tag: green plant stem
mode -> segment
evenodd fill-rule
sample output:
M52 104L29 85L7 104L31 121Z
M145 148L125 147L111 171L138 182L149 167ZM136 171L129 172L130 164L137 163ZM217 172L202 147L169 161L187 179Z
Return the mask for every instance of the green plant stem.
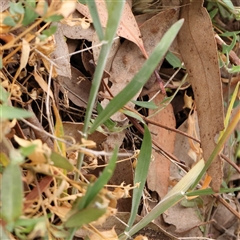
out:
M166 198L161 201L161 204L157 205L151 212L152 213L147 215L135 225L126 233L121 234L119 237L120 240L124 240L130 238L128 237L132 236L151 222L151 221L159 216L171 206L175 205L178 202L184 197L182 193L180 192L178 192L173 195Z

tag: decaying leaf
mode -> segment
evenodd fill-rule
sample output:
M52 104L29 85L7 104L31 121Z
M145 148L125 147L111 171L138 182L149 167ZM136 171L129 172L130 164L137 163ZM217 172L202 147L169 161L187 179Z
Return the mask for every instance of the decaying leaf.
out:
M20 71L24 68L25 68L28 62L28 60L30 52L30 46L28 42L27 43L26 39L23 39L22 42L22 53L20 63Z
M91 41L94 33L94 30L93 26L90 26L86 28L87 20L84 18L82 16L79 12L75 11L70 18L62 20L60 24L59 22L59 26L64 36L71 39L85 39L89 41Z
M191 168L196 161L201 158L201 155L197 155L197 152L192 149L190 143L195 144L198 146L201 144L195 142L194 140L187 138L187 137L177 133L175 142L174 153L173 153L180 161L185 162L185 163L187 167ZM192 116L188 116L191 117L191 120L188 119L177 129L181 131L188 133L188 135L197 138L195 139L199 139L199 135L198 120L196 112L194 112ZM180 169L176 170L179 171L179 170Z
M150 162L149 173L147 179L148 188L152 191L156 191L161 199L167 194L168 190L169 183L170 167L170 161L161 154L153 150L153 154L154 160ZM163 147L165 151L173 153L176 133L154 125L149 125L149 129L152 133L152 139L159 143ZM172 107L170 103L166 108L156 114L154 114L154 110L149 110L149 116L153 115L153 116L149 118L153 121L160 123L165 126L175 128L176 123ZM153 100L156 105L163 101L164 97L162 94L158 94ZM156 93L151 93L150 98Z
M173 224L176 228L175 232L181 233L182 232L188 231L188 236L191 237L200 237L203 235L202 234L199 228L193 229L197 226L202 223L201 222L200 218L198 217L196 212L197 210L193 208L186 208L182 206L179 203L169 209L165 214L163 214L164 221L169 224Z
M71 66L71 78L64 76L58 76L57 78L60 85L60 89L66 98L68 98L77 106L82 107L86 107L89 96L89 94L91 86L91 82L87 79L85 79L85 76L77 69Z
M102 240L104 237L104 239L113 240L117 240L118 238L118 237L114 229L114 226L111 230L99 232L98 233L96 232L92 234L89 238L91 240Z
M9 6L9 1L7 0L2 0L0 3L0 13L1 13L6 10Z
M141 34L134 16L128 2L126 2L124 6L123 12L121 18L121 19L117 32L118 35L129 40L133 42L139 47L143 54L143 55L147 57L143 42L141 38ZM101 23L103 27L106 27L107 23L107 12L106 7L104 1L101 0L96 2ZM90 13L88 9L85 5L78 3L76 9L81 13L88 18L91 19L91 17Z
M178 36L179 48L184 62L189 75L189 79L192 85L197 108L199 123L201 141L201 145L203 150L203 154L205 161L207 161L215 147L214 136L224 128L223 119L223 102L221 88L221 82L218 61L217 48L213 33L211 20L205 8L202 7L204 1L195 0L193 1L185 0L182 7L180 17L186 19ZM218 191L222 182L222 164L220 159L218 156L209 168L208 173L212 178L212 186L214 191Z
M56 70L59 76L63 76L66 77L71 78L70 58L69 55L67 44L61 28L60 29L61 24L59 22L57 25L57 31L54 36L55 36L56 45L56 49L54 51L52 55L52 59L57 59L53 61L57 64L57 66Z

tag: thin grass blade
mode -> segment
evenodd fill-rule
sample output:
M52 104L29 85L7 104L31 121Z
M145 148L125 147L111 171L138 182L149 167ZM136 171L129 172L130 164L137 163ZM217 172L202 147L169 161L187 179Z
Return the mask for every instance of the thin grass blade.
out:
M149 223L163 213L182 199L185 195L185 193L193 183L203 168L204 166L204 162L205 161L201 160L175 185L169 192L157 205L157 206L153 208L151 212L148 214L140 221L130 229L127 233L128 236L131 236L136 233L141 229L143 228ZM121 239L124 239L123 235Z
M131 214L128 222L128 226L126 230L126 231L130 229L136 217L139 205L141 200L142 194L145 184L151 159L152 147L151 135L149 130L145 124L144 129L144 135L142 144L135 171L134 185L139 184L139 187L134 189L133 192L132 205L131 210Z
M91 15L94 27L94 30L95 28L97 34L100 41L103 41L104 39L104 34L101 24L97 9L97 7L95 1L87 0L89 1L86 1L87 4Z
M155 69L160 61L164 56L171 45L177 34L183 24L184 19L181 19L170 27L170 28L163 37L152 53L148 60L147 59L141 70L137 73L129 84L110 102L101 114L97 117L89 131L90 133L94 132L97 128L99 126L103 123L127 103L132 100L132 99L140 90L148 80L152 73Z

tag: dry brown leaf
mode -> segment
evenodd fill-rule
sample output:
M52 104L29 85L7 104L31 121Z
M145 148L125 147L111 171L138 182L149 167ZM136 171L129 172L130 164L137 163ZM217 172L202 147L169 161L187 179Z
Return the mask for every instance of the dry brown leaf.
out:
M64 1L63 1L60 8L57 12L63 16L65 18L69 17L69 15L73 13L75 11L76 5L76 1L74 0L66 0Z
M214 223L214 227L218 229L220 231L222 231L222 229L229 229L236 221L237 223L237 217L228 210L222 203L218 203L218 205L213 218L215 222ZM236 204L236 203L229 195L225 194L222 196L227 200L229 205L235 210L237 211L238 210Z
M133 239L136 240L148 240L148 238L144 236L140 235L135 238Z
M150 162L149 173L147 179L148 188L152 191L156 191L161 198L162 198L167 194L168 190L169 183L170 167L170 161L160 154L153 150L154 160ZM152 139L159 143L164 150L168 152L173 153L176 133L154 125L149 125L149 129L152 133ZM153 110L149 109L149 115L154 114L151 118L152 121L158 122L165 126L175 128L176 124L173 110L171 105L169 104L166 108L156 114L155 115ZM163 101L164 97L162 94L158 94L154 100L153 100L156 105ZM150 98L156 93L151 93Z
M25 68L28 62L28 60L30 52L30 46L28 42L23 38L22 41L22 53L20 61L20 71L24 68Z
M77 11L72 14L72 17L74 21L71 21L71 19L65 19L59 23L59 27L61 30L63 35L68 38L73 39L85 39L89 41L93 40L92 39L92 37L95 31L93 27L91 26L86 29L83 27L83 23L84 21L81 14ZM74 22L74 26L73 24ZM71 24L73 25L70 25Z
M201 141L201 145L203 150L203 155L206 162L216 146L214 140L215 135L224 128L223 119L223 101L221 89L221 82L218 61L217 48L213 33L211 20L205 8L202 7L203 1L196 0L192 1L186 0L183 3L184 7L181 10L181 18L185 19L184 24L178 36L179 48L189 75L189 79L192 85L197 108L199 123ZM222 182L222 164L220 159L218 156L210 167L208 173L212 178L212 187L214 191L218 191Z
M192 237L202 237L202 233L199 228L193 229L197 226L202 223L196 212L197 210L193 208L186 208L182 206L178 203L167 210L167 212L163 214L164 221L169 224L173 224L176 227L175 232L178 233L188 231L187 236ZM186 233L183 235L186 236Z
M71 72L72 78L70 78L62 76L58 76L58 80L60 85L60 89L63 93L68 98L76 105L80 107L86 107L88 102L89 94L91 86L91 82L87 79L83 78L86 77L77 69L73 67L71 67Z
M9 6L9 0L1 0L0 3L0 13L1 13L6 10Z
M178 7L180 4L180 0L162 0L162 6L165 7Z
M106 231L96 232L94 233L90 236L89 237L90 240L100 240L104 239L113 240L117 240L118 238L118 237L115 231L114 227L110 230Z
M45 191L49 186L53 180L53 177L51 176L45 176L45 177L41 179L40 183L30 192L25 196L24 207L24 211L26 211L32 204L38 197L39 199L40 193L41 193Z
M185 163L187 167L191 168L194 163L196 162L197 158L198 157L196 153L193 155L192 153L191 155L188 153L192 152L192 150L189 143L191 143L189 141L193 141L193 143L196 144L193 140L191 140L185 136L181 135L182 134L177 134L176 137L175 145L173 154L181 161ZM187 120L177 129L189 134L190 136L195 137L198 139L199 139L199 134L198 123L197 114L194 113L193 117L193 121L192 123ZM193 130L196 131L197 135L198 136L193 135ZM177 171L179 171L178 167L177 169L176 167ZM191 126L189 125L193 124L193 126ZM191 131L189 130L192 129Z
M53 206L49 205L48 208L62 220L66 220L65 219L67 215L71 209L71 208L63 206Z
M34 70L34 74L33 74L35 79L39 85L43 90L45 93L49 93L49 95L53 101L54 103L54 99L53 94L51 90L49 92L48 89L48 85L44 80L39 74L36 68Z
M130 41L134 42L140 49L144 56L147 56L141 36L141 34L134 16L128 2L125 2L125 3L119 26L117 32L118 35L129 40ZM107 12L105 4L105 2L101 0L102 1L97 1L96 3L98 10L100 20L103 27L106 27L107 21ZM91 16L87 6L82 4L78 3L76 9L82 14L91 20Z
M70 60L67 43L66 44L65 38L63 34L61 27L60 29L61 24L59 23L57 23L57 27L58 29L54 36L56 43L56 47L53 53L52 54L52 58L56 60L53 61L57 64L56 72L57 71L58 76L62 76L66 77L71 78L71 73Z

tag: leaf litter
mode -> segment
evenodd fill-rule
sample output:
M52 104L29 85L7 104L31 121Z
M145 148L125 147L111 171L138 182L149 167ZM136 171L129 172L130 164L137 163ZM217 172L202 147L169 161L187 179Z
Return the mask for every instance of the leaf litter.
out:
M65 239L67 235L63 228L67 218L74 209L72 204L74 200L83 198L87 191L87 183L96 181L107 164L117 143L121 148L117 166L112 178L96 199L106 213L94 225L87 224L76 232L76 236L83 238L87 236L91 239L117 239L124 229L121 224L128 221L131 204L132 189L138 186L133 186L133 177L138 151L141 145L142 136L137 127L122 112L108 120L112 125L112 132L104 125L92 134L87 141L83 141L81 133L86 105L88 101L92 78L94 73L86 69L87 64L97 64L98 53L101 43L96 38L95 30L91 24L91 17L86 6L79 3L75 6L70 2L69 5L51 5L48 12L60 11L65 17L57 26L58 31L43 42L29 30L19 42L18 31L24 32L20 25L19 29L12 29L0 22L0 28L6 34L11 31L11 35L0 35L1 43L0 49L3 67L1 71L1 84L10 94L11 105L30 109L35 116L23 121L19 120L15 126L9 122L1 122L2 134L1 141L1 166L6 167L10 174L16 174L16 182L22 176L24 190L16 195L21 198L24 193L23 211L20 202L11 207L17 211L8 213L4 211L0 226L4 227L4 221L11 221L22 214L26 219L40 218L50 212L47 227L40 227L40 232L37 225L28 234L28 238L44 237ZM153 102L158 106L163 103L169 95L181 100L166 104L162 111L139 109L132 103L125 107L132 111L138 110L142 117L163 124L163 128L148 124L153 139L161 148L155 148L143 197L143 201L139 207L150 211L195 163L202 156L206 162L216 145L216 134L223 130L224 103L223 98L229 98L229 92L222 91L222 69L219 70L217 45L212 28L212 23L202 1L187 1L179 8L179 1L163 1L161 11L145 16L139 20L141 15L135 17L130 5L126 2L117 35L123 39L123 44L118 38L110 55L103 85L100 89L99 98L103 107L107 105L110 98L120 92L140 69L148 56L170 26L180 18L185 18L185 24L169 50L182 60L188 74L187 80L192 86L182 90L168 89L167 96L151 93L140 97L140 92L134 99L146 101L153 97ZM202 237L207 234L217 239L224 237L237 237L239 225L235 223L233 228L231 223L238 218L228 210L237 209L237 198L233 196L223 196L229 203L215 207L216 198L200 197L179 203L167 211L153 223L138 233L151 239L177 239L177 237ZM231 179L229 168L219 155L207 172L212 179L212 188L218 192L224 179ZM11 149L17 145L24 151L32 151L19 168L9 163L9 150L4 150L8 142ZM76 169L75 165L78 154L82 151L86 154L83 167L80 173L81 182L75 182L72 177ZM104 1L98 1L97 5L102 26L106 28L107 14ZM169 67L174 75L175 70L163 58L157 69L165 82L172 76L161 75L161 68ZM154 88L155 77L151 76L144 90ZM239 160L233 148L227 153L223 153L229 158ZM230 50L236 64L240 61L236 54L238 48ZM240 179L238 175L234 180L226 182L231 189ZM89 59L83 59L83 55L79 54L79 50L90 52ZM233 75L232 90L239 81L238 75ZM1 171L2 182L6 183L9 177ZM184 136L174 131L177 127L188 135ZM187 92L192 96L189 104L184 96ZM8 235L14 239L19 239L17 232ZM79 193L71 194L70 188L77 188ZM2 1L4 10L9 7L7 1ZM37 6L40 16L43 9L39 2ZM176 122L179 118L184 123L177 126ZM234 133L239 137L240 131L239 126ZM63 14L64 6L70 10ZM208 8L215 7L206 1ZM89 211L94 211L94 207L89 205ZM172 79L173 84L182 80ZM216 211L215 215L208 215L212 211ZM187 74L183 67L180 72ZM76 42L71 46L71 38ZM7 193L7 183L3 192ZM94 115L98 114L96 105ZM142 217L146 217L143 210ZM185 102L184 106L179 102ZM224 215L219 214L224 211Z

